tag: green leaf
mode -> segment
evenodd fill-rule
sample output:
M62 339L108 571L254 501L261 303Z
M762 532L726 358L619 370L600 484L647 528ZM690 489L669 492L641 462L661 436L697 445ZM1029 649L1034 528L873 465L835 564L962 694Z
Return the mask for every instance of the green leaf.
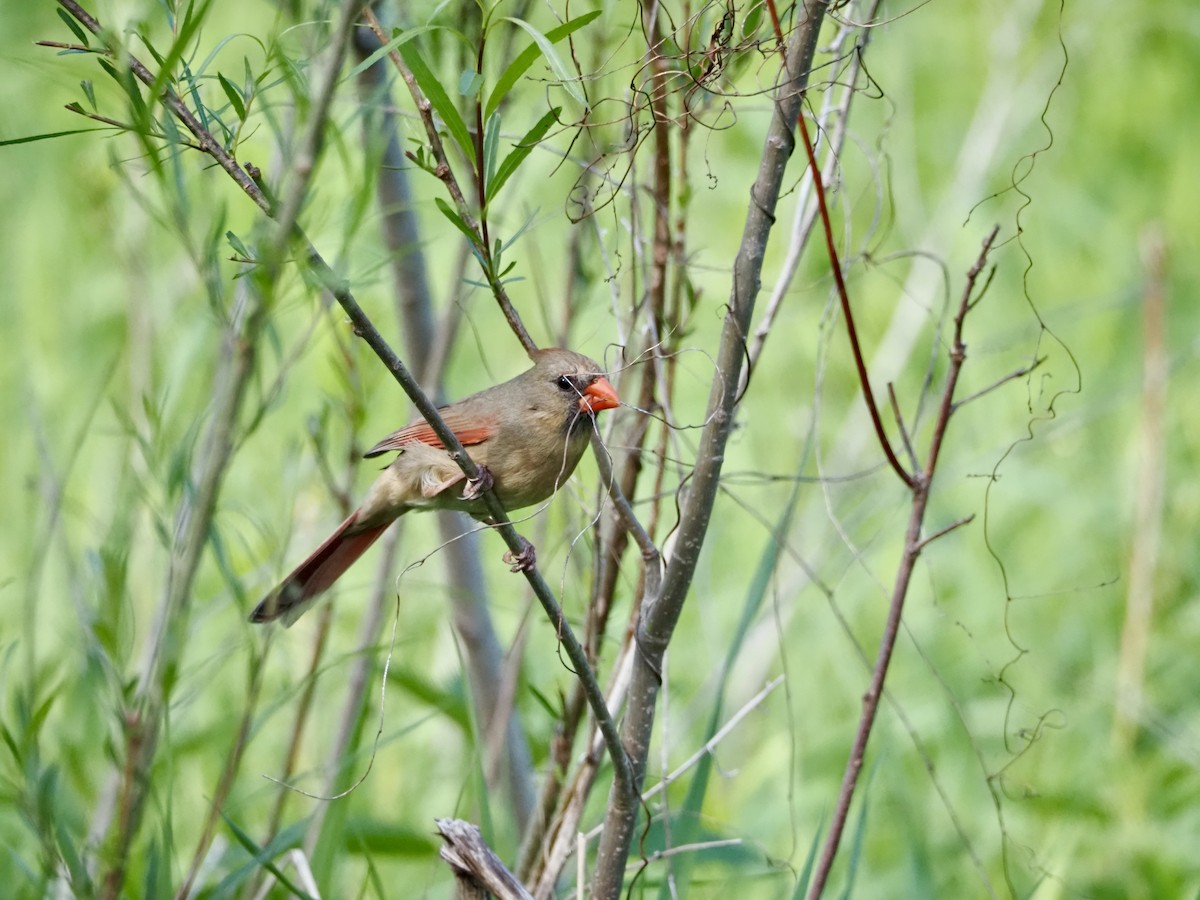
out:
M61 8L56 10L57 14L85 47L89 47L89 37L86 31L70 16Z
M150 127L150 118L147 106L134 77L128 69L120 71L106 59L98 59L100 65L117 83L129 98L133 120L136 124L136 128L144 132L148 132Z
M396 857L433 858L437 853L440 844L431 837L427 828L412 828L363 816L348 820L342 835L343 842L342 849L350 853L384 855Z
M557 721L561 719L563 715L563 711L555 707L547 697L539 690L534 685L530 684L528 690L534 698L544 709L548 714L551 719Z
M198 10L190 3L184 19L168 52L159 62L159 70L151 87L149 97L155 102L167 88L172 79L172 69L182 58L194 35L198 33L212 0L204 0ZM158 56L149 43L145 42L147 47Z
M498 111L487 123L485 127L484 148L484 185L490 185L495 174L501 127L501 116Z
M228 816L222 811L220 815L232 832L238 843L248 852L287 889L293 892L295 896L309 900L315 900L286 878L281 870L265 855L252 838L247 834Z
M246 112L243 98L238 90L224 75L218 72L218 79L226 95L234 109L240 122L245 120Z
M103 128L87 128L85 129L78 129L32 135L14 139L0 140L0 147L29 143L61 137L104 130L108 130Z
M548 48L593 21L601 14L601 10L594 10L560 25L542 34L519 20L509 19L535 35L534 42L517 56L506 68L497 81L487 102L484 114L485 121L490 118L504 98L520 78L544 52L544 48ZM567 78L574 78L572 74L568 73Z
M394 664L388 670L389 682L394 682L409 694L429 707L447 716L451 721L465 732L470 731L470 709L460 681L447 685L440 684L426 677L417 669Z
M394 32L392 39L378 48L362 61L349 71L343 81L352 79L362 72L374 65L401 45L425 33L436 30L434 26L422 26L406 30Z
M244 259L251 259L253 258L248 249L238 236L231 231L226 231L225 235L226 239L237 254Z
M426 63L415 45L405 44L400 46L399 51L411 71L419 86L437 114L441 117L450 134L468 158L473 158L474 154L472 138L461 115L438 79Z
M822 821L814 832L804 866L799 874L791 900L803 900L807 895L809 885L815 864L818 851L824 831L824 821L822 816Z
M96 102L93 82L89 79L85 79L80 82L81 88L84 92L86 98L91 106L93 111L98 111L98 107Z
M60 856L70 875L72 892L76 896L88 896L93 894L93 890L86 866L76 848L74 840L65 823L61 817L56 817L52 819L55 832L56 842Z
M854 832L847 863L847 879L841 900L848 900L853 894L853 887L860 867L867 819L870 806L871 792L871 786L877 766L873 765L862 791L861 807Z
M480 91L483 81L483 76L471 69L465 69L460 76L458 89L460 96L469 99L476 98Z
M486 199L489 204L504 184L515 172L539 141L556 122L562 107L555 107L546 113L522 138L500 164L493 177L487 181Z
M456 211L442 198L435 198L435 202L444 215L466 236L473 246L478 246L478 237L476 233Z

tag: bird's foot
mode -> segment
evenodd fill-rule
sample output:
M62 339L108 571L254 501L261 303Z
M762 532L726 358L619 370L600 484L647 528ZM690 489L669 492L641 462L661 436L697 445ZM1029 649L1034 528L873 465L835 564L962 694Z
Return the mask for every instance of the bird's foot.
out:
M476 499L494 486L494 478L486 466L477 466L478 474L476 478L467 480L462 495L462 500L471 501Z
M536 553L534 545L522 536L523 548L517 553L509 551L504 554L503 561L510 565L510 571L514 573L531 570L536 564Z

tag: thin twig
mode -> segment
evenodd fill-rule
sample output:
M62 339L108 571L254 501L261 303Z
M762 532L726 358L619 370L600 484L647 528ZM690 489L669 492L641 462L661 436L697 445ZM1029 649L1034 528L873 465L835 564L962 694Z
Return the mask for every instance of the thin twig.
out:
M1021 367L1004 376L988 386L962 399L955 402L954 407L955 411L988 394L1010 382L1027 376L1045 362L1046 356L1036 358L1030 365Z
M919 541L917 548L919 551L923 551L925 547L945 536L951 532L972 522L976 518L973 513L960 519Z
M812 181L823 228L830 263L846 327L856 371L874 430L889 464L906 486L914 488L914 478L904 468L895 455L885 431L871 385L838 253L834 242L832 225L828 209L823 181L819 171L814 149L803 114L798 117L798 130L811 167L814 172Z
M919 464L907 429L904 420L895 391L893 382L888 382L887 387L890 404L892 408L906 453L913 469L919 468Z
M835 809L819 860L809 886L807 900L816 900L823 892L832 868L849 813L849 809L865 759L866 747L873 727L900 627L904 604L915 567L925 542L921 536L922 526L941 449L954 408L953 395L967 354L963 334L965 317L970 308L977 277L982 270L998 232L995 227L984 241L978 258L968 273L965 287L954 322L954 331L950 349L950 364L925 465L912 487L913 500L905 537L905 548L896 574L887 618L868 688L863 697L863 708L844 774Z

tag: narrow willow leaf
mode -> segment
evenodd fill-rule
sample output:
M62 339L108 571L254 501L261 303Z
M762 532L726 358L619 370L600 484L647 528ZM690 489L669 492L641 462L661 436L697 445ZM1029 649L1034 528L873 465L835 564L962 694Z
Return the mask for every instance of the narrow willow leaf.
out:
M227 815L222 811L220 815L230 829L238 843L249 853L254 857L257 862L277 879L281 885L293 892L295 896L309 900L315 900L313 898L287 879L283 873L263 852L252 838L245 832Z
M824 817L813 834L805 864L798 877L792 896L792 900L804 900L807 894L816 860L817 853L821 843L821 839L824 832Z
M230 245L239 256L244 259L251 259L253 258L248 249L238 236L231 231L226 231L225 236Z
M0 140L0 147L29 143L96 131L107 130L103 128L87 128L32 135L12 139ZM82 108L78 108L78 104L70 104L67 108L77 107L71 111L82 112Z
M410 828L363 817L351 817L347 822L343 832L341 849L347 853L386 855L393 857L411 857L426 859L435 857L440 844L430 836L428 829Z
M423 675L420 670L403 666L398 664L393 664L388 671L389 682L394 682L413 697L432 709L445 716L465 732L470 731L470 709L459 681L448 686L440 684Z
M202 100L198 85L189 67L185 64L182 77L187 82L188 92L191 96L194 109L203 127L206 131L211 129L208 110Z
M484 186L490 185L495 174L501 127L501 115L497 112L487 123L485 130L484 147Z
M456 211L442 198L435 198L435 202L444 215L469 239L473 246L478 246L478 237L474 231Z
M842 896L842 900L850 900L853 894L853 888L861 862L867 820L872 792L871 787L877 766L873 764L861 794L861 807L854 832L847 863L847 880Z
M435 30L435 26L422 26L402 31L397 30L393 32L393 37L386 43L382 45L349 71L343 81L347 81L354 78L359 74L374 65L401 45L421 35Z
M468 158L474 158L473 142L470 133L458 110L436 76L428 66L416 47L410 44L402 44L398 50L435 112L440 116L450 134Z
M222 74L218 72L218 79L237 116L240 121L244 121L246 116L246 112L243 98L237 88Z
M83 46L90 47L88 33L70 16L62 9L56 9L57 14L78 39Z
M78 851L73 838L62 818L58 817L52 820L55 831L56 845L60 856L70 876L71 886L71 891L76 897L93 895L94 890L87 869Z
M101 67L121 88L129 98L132 116L137 128L146 131L149 127L149 114L145 101L141 95L140 91L129 70L119 71L109 60L101 58L97 60Z
M465 69L460 75L458 89L459 95L467 99L474 99L480 92L483 81L483 76L471 69Z
M576 73L572 71L554 49L553 42L548 37L524 20L513 17L504 17L509 21L524 29L532 38L558 79L562 87L582 105L586 103L583 93L577 82Z
M539 690L534 685L530 684L527 689L533 697L543 708L552 720L558 720L562 718L563 714L563 710L557 707Z
M84 79L79 83L93 111L98 111L98 107L96 102L93 82L88 79Z
M498 193L504 184L516 171L538 142L556 122L562 107L555 107L546 113L517 143L514 148L499 165L493 177L489 178L487 184L486 197L489 204Z
M203 77L214 60L224 47L237 38L247 38L254 42L265 54L270 53L263 42L252 35L241 33L235 33L224 38L215 45L199 66L194 69L197 78ZM252 80L247 72L246 84L251 84Z
M159 70L151 87L150 94L152 101L156 101L167 88L172 78L173 69L182 59L192 39L199 31L212 0L205 0L197 10L190 4L181 26L176 33L176 37L166 55L159 60ZM158 59L158 54L153 50L148 41L144 41L147 47Z
M518 80L542 54L542 45L536 41L519 54L500 75L488 99L484 113L484 119L488 120ZM601 14L601 10L595 10L567 22L540 35L549 46L554 44L593 21Z

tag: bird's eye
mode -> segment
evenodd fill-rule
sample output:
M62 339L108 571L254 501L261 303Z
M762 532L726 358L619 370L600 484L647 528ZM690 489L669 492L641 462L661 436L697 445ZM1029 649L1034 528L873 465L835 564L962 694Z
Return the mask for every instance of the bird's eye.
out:
M565 391L576 393L577 390L573 380L569 375L562 375L557 378L556 383L559 388Z

